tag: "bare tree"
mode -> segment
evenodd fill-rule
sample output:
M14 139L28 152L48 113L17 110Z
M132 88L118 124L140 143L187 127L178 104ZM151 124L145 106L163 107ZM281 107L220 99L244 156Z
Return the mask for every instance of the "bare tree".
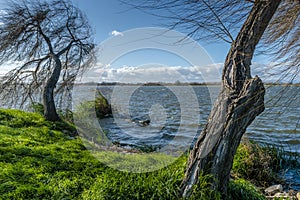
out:
M223 69L221 91L214 105L207 122L190 153L185 175L181 188L182 195L186 197L191 194L193 186L197 184L200 173L213 175L213 189L226 193L234 156L243 135L250 124L264 109L264 97L265 91L264 86L260 78L251 76L251 61L257 46L260 41L268 45L273 44L272 53L279 59L291 70L299 71L299 25L299 4L299 0L243 0L220 1L216 0L167 0L163 1L157 0L148 0L141 3L133 3L129 5L168 20L170 28L180 30L196 40L217 40L230 43L231 47L226 58ZM262 38L265 31L267 36Z
M38 96L42 97L44 108L44 115L47 120L55 121L60 119L57 113L54 97L54 93L63 93L70 88L75 77L79 72L89 66L93 59L91 52L94 47L91 28L84 14L68 0L53 0L49 1L43 0L19 0L9 2L6 9L2 10L2 14L0 17L0 65L8 61L19 65L2 77L0 91L2 97L2 101L9 101L22 106L28 100L32 100Z

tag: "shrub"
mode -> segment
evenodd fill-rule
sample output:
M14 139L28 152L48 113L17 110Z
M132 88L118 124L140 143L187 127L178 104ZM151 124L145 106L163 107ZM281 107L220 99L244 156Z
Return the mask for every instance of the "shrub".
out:
M274 182L278 182L278 177L277 173L278 167L278 163L280 163L280 157L277 157L278 153L277 149L268 147L264 147L260 146L256 143L244 140L240 145L234 158L232 173L233 177L238 178L243 178L247 180L251 180L256 185L264 187L269 186Z

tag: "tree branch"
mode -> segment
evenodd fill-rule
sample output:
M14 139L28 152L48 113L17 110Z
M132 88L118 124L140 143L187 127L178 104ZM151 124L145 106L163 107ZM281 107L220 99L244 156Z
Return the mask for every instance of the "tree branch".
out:
M203 2L209 9L213 14L221 26L223 30L230 39L231 41L231 44L234 40L231 34L222 21L219 16L209 4L204 0L202 0Z
M37 26L39 32L42 36L47 44L50 52L50 54L54 55L54 51L50 40L49 37L46 36L42 30L42 29L38 24L38 28Z

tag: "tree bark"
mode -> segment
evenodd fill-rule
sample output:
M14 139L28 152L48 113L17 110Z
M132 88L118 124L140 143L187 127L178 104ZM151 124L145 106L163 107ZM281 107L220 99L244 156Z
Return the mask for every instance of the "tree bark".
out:
M225 61L223 70L221 91L208 119L207 123L196 142L193 149L190 153L187 167L184 179L181 186L181 192L183 197L187 197L191 194L193 186L197 184L200 172L213 175L213 180L212 189L217 190L224 194L226 194L234 156L241 139L247 128L251 123L264 109L264 98L265 90L262 81L257 77L251 78L250 67L255 48L275 12L280 4L280 0L261 0L256 2L237 37L233 43Z
M50 121L58 121L61 119L60 118L57 113L54 98L54 90L59 79L62 67L62 65L60 59L59 60L58 56L54 55L53 57L55 62L55 66L53 71L44 88L43 94L44 114L45 118Z

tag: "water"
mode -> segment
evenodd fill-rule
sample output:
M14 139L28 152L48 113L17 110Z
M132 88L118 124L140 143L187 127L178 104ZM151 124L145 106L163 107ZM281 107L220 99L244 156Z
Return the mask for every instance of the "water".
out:
M220 90L220 86L193 86L193 88L186 86L101 86L99 89L108 99L112 103L113 109L113 117L103 119L99 121L101 127L107 134L111 141L116 142L122 145L143 146L147 145L160 148L166 145L173 145L178 147L191 145L193 140L199 135L204 125L212 107L212 103L216 98ZM289 87L277 86L268 87L265 99L266 109L248 128L246 136L258 142L270 144L278 146L289 152L300 152L300 128L299 124L300 108L300 87L294 86ZM151 120L150 125L144 126L139 122L145 120ZM199 105L194 105L196 100ZM284 93L280 94L283 89ZM86 89L91 86L86 86Z
M256 141L264 143L271 144L281 147L286 151L291 152L296 152L300 153L300 126L299 122L300 118L300 87L294 86L289 87L275 86L267 89L266 98L266 108L264 112L259 116L257 118L248 129L248 134L250 138Z
M113 117L106 118L98 121L101 127L106 133L109 139L114 142L126 147L130 146L141 147L149 146L153 149L179 149L181 152L191 147L203 128L210 112L212 105L220 91L220 86L193 86L193 88L184 86L102 86L99 89L107 98L111 102L113 110ZM255 120L248 128L246 132L246 137L260 143L274 145L288 152L295 152L300 153L300 126L299 122L300 116L300 87L294 86L287 87L281 86L267 87L265 98L265 111L259 116ZM288 189L300 190L300 173L299 169L289 169L280 175L287 180ZM83 86L78 93L82 96L93 98L94 89L89 86ZM150 124L145 126L139 121L151 120Z

